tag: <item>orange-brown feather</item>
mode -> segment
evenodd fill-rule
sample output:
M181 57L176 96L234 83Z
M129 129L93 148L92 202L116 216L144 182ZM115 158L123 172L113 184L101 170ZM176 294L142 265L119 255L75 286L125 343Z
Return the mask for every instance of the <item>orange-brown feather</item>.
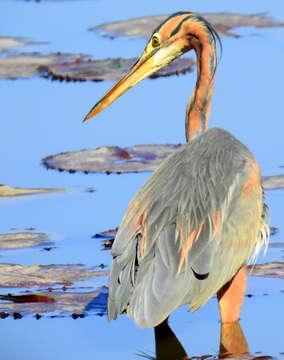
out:
M221 230L222 224L222 215L220 210L216 211L215 211L212 216L213 224L213 237L217 235Z
M180 270L183 265L185 261L185 259L192 246L194 242L198 237L201 232L204 225L205 221L201 221L203 222L193 231L190 234L185 242L181 247L180 254L180 258L179 262L178 271L180 271Z

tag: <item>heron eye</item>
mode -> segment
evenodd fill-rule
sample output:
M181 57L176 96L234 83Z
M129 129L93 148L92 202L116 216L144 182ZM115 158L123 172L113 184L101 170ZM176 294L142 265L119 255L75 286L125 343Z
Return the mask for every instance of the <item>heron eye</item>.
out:
M158 37L157 36L153 36L152 39L152 45L154 48L160 46L160 41Z

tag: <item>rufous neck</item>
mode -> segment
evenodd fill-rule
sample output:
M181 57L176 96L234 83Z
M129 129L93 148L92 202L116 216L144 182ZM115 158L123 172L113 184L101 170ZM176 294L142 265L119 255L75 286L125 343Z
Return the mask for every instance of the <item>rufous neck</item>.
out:
M211 101L214 84L214 80L216 67L216 58L215 41L209 41L207 37L204 38L208 41L202 41L202 39L196 38L196 41L193 42L193 46L196 54L197 64L197 80L195 89L188 103L186 113L186 140L190 141L201 134L203 132L207 130L208 126L208 120L210 115Z

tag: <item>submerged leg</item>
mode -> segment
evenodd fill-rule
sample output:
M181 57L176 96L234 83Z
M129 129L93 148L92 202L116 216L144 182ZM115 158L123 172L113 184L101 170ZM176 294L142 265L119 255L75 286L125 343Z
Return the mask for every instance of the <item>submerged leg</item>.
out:
M243 301L246 288L247 270L246 266L242 267L231 281L223 286L218 292L217 294L219 305L219 309L221 317L221 323L228 323L238 321L240 316L240 312Z
M249 353L248 345L244 334L239 323L240 322L233 322L231 323L222 323L220 331L220 347L219 352L222 357L238 357L241 355Z

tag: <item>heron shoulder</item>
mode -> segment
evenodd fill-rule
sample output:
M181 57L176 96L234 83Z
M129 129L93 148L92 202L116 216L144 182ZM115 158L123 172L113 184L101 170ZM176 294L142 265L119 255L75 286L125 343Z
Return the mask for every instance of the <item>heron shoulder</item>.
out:
M152 235L152 241L158 237L164 226L190 215L194 220L196 226L201 223L209 214L213 215L216 209L221 209L227 201L233 209L245 185L248 193L250 186L249 178L251 174L251 169L257 170L254 179L254 188L261 188L260 176L257 164L249 149L224 129L212 128L177 150L161 163L136 195L129 205L122 222L112 251L114 255L122 253L129 243L128 239L133 238L147 226Z

